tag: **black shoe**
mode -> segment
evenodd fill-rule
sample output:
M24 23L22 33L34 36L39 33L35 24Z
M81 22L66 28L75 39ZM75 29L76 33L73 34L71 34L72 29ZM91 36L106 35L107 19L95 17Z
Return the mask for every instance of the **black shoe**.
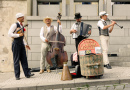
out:
M24 77L29 78L32 76L34 76L34 74L30 74Z
M107 64L103 66L106 67L108 69L112 69L112 68L110 64Z
M17 76L16 80L20 80L19 76L18 78Z

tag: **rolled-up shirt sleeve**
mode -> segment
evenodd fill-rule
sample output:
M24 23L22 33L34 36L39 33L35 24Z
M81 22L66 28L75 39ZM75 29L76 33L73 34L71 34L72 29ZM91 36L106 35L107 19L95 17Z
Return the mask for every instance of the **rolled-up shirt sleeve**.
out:
M104 25L102 21L98 21L97 26L101 28L102 30L104 27Z
M20 37L19 34L15 34L14 31L16 30L17 26L16 24L12 24L8 32L8 35L11 37L16 38Z
M44 31L44 27L42 27L40 33L40 37L43 42L45 42L45 39L43 31Z
M59 25L59 32L62 33L62 25ZM54 26L54 31L57 32L57 28L58 27Z
M75 27L75 23L74 23L71 28L72 31Z
M23 38L24 45L25 45L26 47L27 43Z

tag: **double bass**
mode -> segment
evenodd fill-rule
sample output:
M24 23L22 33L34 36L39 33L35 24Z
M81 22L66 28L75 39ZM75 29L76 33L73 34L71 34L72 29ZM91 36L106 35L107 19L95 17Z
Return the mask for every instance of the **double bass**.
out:
M58 22L57 32L52 35L51 36L49 39L49 43L51 47L50 46L50 51L48 51L46 58L46 59L48 63L49 65L50 63L50 66L55 68L59 67L63 67L63 62L67 62L68 60L67 52L65 50L64 52L64 47L66 44L65 38L59 31L59 24ZM59 12L57 17L60 21L61 18L61 15Z

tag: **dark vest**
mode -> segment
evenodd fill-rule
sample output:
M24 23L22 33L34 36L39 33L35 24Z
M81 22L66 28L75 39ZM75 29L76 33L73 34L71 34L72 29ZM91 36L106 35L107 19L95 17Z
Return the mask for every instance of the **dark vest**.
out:
M109 36L109 30L107 29L104 30L99 27L98 26L99 31L99 35ZM104 26L108 25L106 24L108 23L106 23L103 21L102 21Z
M23 40L24 36L20 36L22 37L14 38L14 42L16 43L23 44ZM16 26L17 24L17 28L21 28L19 23L17 21ZM23 31L24 33L24 30Z

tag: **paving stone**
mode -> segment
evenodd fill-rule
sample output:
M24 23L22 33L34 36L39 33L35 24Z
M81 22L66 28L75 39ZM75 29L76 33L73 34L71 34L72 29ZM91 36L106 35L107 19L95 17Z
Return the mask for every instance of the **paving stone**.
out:
M125 87L126 88L130 88L130 84L126 84Z
M124 85L117 84L116 86L115 84L115 90L120 90L118 89L123 90L124 89Z
M99 89L95 86L91 86L90 85L89 90L97 90Z
M130 90L130 88L124 88L124 90Z

